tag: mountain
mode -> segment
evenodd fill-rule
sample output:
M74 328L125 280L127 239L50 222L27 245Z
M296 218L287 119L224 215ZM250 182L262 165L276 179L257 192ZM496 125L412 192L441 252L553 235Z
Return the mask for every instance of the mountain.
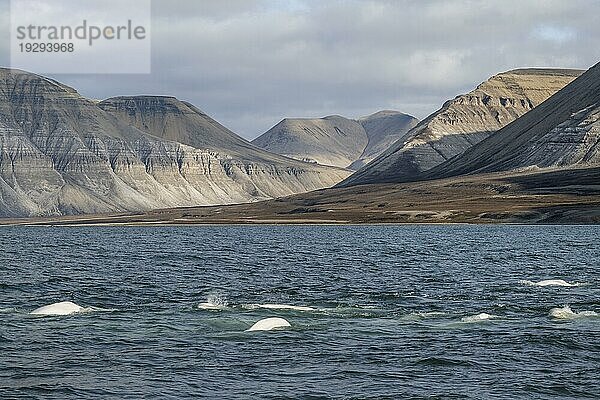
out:
M339 116L331 116L315 119L284 119L264 134L255 139L252 143L268 151L305 161L351 169L358 169L370 161L410 130L418 122L414 117L395 111L382 111L355 121Z
M292 224L317 223L521 223L554 224L560 223L599 224L600 218L600 64L597 64L535 108L464 152L420 175L421 180L401 183L382 183L330 188L267 201L218 207L198 207L153 211L137 215L91 216L5 222L13 224L95 224L99 222L114 223L153 224L278 223Z
M432 178L497 171L546 169L551 170L591 168L600 166L600 62L550 98L541 105L459 156L429 171L426 176Z
M516 119L524 115L583 73L583 71L558 69L517 69L496 75L479 85L475 90L448 101L439 110L422 121L405 136L369 164L344 181L338 186L347 186L371 183L400 182L415 180L424 172L465 151Z
M321 119L284 119L268 131L252 141L253 144L268 151L296 159L326 165L332 165L343 168L348 166L358 158L368 143L368 139L364 130L358 122L339 116L329 116Z
M292 161L259 148L232 132L191 104L168 96L122 96L99 101L98 107L109 114L117 118L120 122L161 139L179 143L199 149L221 152L225 149L228 156L248 162L263 162L288 163ZM308 166L304 163L295 163L291 164Z
M84 98L75 90L49 78L20 71L0 69L0 216L51 215L148 210L158 208L246 202L282 196L331 186L349 174L344 170L305 163L268 153L237 136L191 105L170 97L147 96L114 98L99 102Z

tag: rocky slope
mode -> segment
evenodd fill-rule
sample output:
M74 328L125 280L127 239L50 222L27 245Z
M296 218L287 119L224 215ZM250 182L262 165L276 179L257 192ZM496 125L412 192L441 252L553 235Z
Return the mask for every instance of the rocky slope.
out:
M597 64L534 110L494 134L490 137L459 156L428 172L427 177L431 178L496 171L550 169L580 169L600 166L600 64Z
M344 186L372 183L397 182L415 180L424 172L465 151L516 119L530 111L573 80L584 71L577 70L539 69L520 69L498 74L481 84L471 92L446 102L442 108L424 120L408 133L403 140L397 142L368 165L340 184Z
M304 163L265 152L237 136L192 106L169 97L147 97L110 99L99 103L83 98L73 89L48 78L24 72L0 69L0 216L26 216L149 210L157 208L245 202L287 195L331 186L348 175L347 171Z
M339 116L332 116L316 119L285 119L265 133L254 140L253 144L266 150L300 160L345 168L357 169L369 162L414 127L418 121L414 117L394 111L382 111L356 121Z
M554 171L480 174L428 181L411 182L399 184L379 184L327 189L261 202L222 206L183 208L151 211L132 215L78 216L56 217L20 220L0 220L0 224L82 225L89 224L252 224L304 224L325 223L329 224L398 223L447 223L492 224L505 223L558 224L562 223L579 224L600 224L600 168L586 168Z

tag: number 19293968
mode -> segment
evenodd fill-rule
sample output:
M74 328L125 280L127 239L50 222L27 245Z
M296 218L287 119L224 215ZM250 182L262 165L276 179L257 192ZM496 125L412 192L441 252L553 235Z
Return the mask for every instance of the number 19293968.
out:
M70 53L74 52L74 43L49 43L41 42L43 43L34 42L32 43L19 43L19 48L20 52L33 53Z

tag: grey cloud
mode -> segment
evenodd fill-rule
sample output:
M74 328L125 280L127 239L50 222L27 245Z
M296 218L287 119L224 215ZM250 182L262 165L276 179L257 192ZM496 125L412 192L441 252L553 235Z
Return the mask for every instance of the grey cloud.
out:
M600 9L600 3L593 0L563 0L430 1L374 0L282 1L278 0L180 1L154 0L152 33L153 63L152 75L55 75L58 79L79 89L84 95L99 98L123 94L170 94L192 102L230 128L248 138L256 137L285 116L320 116L335 114L357 117L382 109L395 109L423 117L440 107L443 101L471 88L495 73L514 68L532 66L587 68L598 61L597 43L600 38L600 28L595 20Z

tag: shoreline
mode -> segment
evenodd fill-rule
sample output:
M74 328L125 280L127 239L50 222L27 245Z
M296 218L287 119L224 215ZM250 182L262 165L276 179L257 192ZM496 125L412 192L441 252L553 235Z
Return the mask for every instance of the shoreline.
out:
M550 222L500 221L489 221L467 222L463 221L449 222L424 221L406 222L395 221L383 222L360 222L321 220L308 219L288 220L282 220L278 221L268 220L238 221L240 220L204 221L200 220L187 222L169 221L130 221L98 222L88 219L79 219L64 221L57 220L47 221L22 221L16 222L0 220L0 228L7 227L111 227L183 227L206 226L480 226L598 226L600 222Z

